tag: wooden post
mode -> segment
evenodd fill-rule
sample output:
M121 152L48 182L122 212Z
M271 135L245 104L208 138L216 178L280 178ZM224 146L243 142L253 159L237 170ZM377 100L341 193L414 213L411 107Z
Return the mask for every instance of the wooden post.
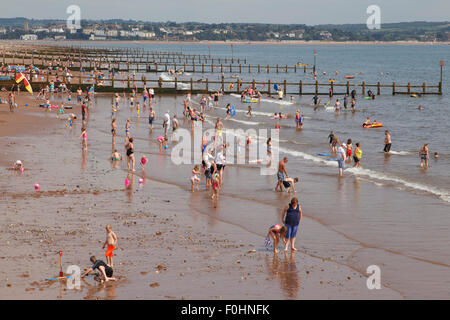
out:
M426 94L426 84L424 81L423 86L423 94Z
M221 89L223 93L224 90L224 77L222 77L221 82Z
M232 73L232 65L230 63L229 68L230 71L228 72Z
M302 95L302 80L300 80L299 83L299 95Z
M258 73L260 73L260 65L258 63Z
M315 94L318 95L318 89L319 85L318 87L318 82L316 79L315 88Z
M298 72L297 71L297 66L295 63L294 68L294 73Z
M204 73L204 64L202 62L202 73Z
M276 73L279 73L279 67L277 63L276 68Z
M267 84L268 86L268 95L270 95L271 89L271 82L269 79Z
M270 68L268 64L266 68L267 73L269 73Z
M288 81L284 80L284 95L286 95L287 91L287 82Z
M240 84L239 79L236 79L236 93L239 94L240 90Z
M362 95L365 96L365 83L363 80L362 85Z
M395 83L394 81L392 86L393 90L392 93L394 96L396 92L395 91Z
M332 80L330 83L331 92L334 96L334 83Z
M439 95L442 95L442 81L440 81L438 87L438 91Z
M222 64L220 65L221 73L223 73L223 65ZM220 58L219 61L220 63Z
M174 82L175 86L175 90L177 90L178 89L177 78L176 76L174 80L176 80Z
M288 71L288 66L286 64L285 69L286 67L285 72L286 74Z
M347 81L346 86L346 93L347 95L351 93L350 92L349 81Z
M381 93L381 86L379 81L377 84L377 95L380 95Z
M255 78L254 80L253 78L252 83L252 89L255 90L256 88Z
M407 93L410 94L411 94L411 87L410 82L408 82L407 89Z
M206 93L210 92L209 91L209 81L207 77L206 79Z
M193 59L193 71L191 72L195 73L195 62Z

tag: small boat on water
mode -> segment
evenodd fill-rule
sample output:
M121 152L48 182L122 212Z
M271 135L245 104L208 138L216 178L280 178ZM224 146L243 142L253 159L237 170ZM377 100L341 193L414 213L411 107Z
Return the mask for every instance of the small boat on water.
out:
M353 79L356 77L353 75L346 75L345 78L348 79Z

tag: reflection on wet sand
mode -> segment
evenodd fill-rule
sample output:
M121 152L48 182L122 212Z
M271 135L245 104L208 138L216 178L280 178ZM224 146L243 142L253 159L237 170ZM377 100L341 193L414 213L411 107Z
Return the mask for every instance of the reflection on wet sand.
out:
M289 254L287 251L283 251L284 259L279 259L277 254L273 254L272 261L268 254L266 257L266 264L269 275L280 280L280 286L283 292L288 299L297 299L298 292L300 288L301 280L298 272L296 267L295 258L295 254L292 250Z
M125 185L127 192L128 202L132 204L133 196L134 180L134 176L135 178L134 172L128 172L127 177L125 181Z
M111 281L100 283L93 285L89 283L84 279L82 279L83 284L88 288L88 291L84 299L89 300L99 299L108 300L112 300L116 298L116 294L115 290L118 286L118 282L116 281Z
M86 168L87 164L87 149L84 149L83 147L82 152L82 171L84 172Z

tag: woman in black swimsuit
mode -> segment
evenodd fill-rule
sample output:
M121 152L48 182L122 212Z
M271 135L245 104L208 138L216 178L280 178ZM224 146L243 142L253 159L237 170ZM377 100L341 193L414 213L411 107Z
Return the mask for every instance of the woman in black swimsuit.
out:
M133 138L130 138L128 142L125 147L126 149L127 160L128 170L130 170L130 161L131 163L133 173L135 170L135 162L134 153Z

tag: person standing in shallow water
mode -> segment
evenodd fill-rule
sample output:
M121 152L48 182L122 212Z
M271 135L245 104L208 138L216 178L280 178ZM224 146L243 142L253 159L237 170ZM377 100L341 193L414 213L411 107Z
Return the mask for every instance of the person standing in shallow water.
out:
M129 138L128 142L125 146L126 151L127 159L128 170L132 170L134 173L135 169L135 160L134 153L133 138Z
M420 164L421 168L427 168L429 167L428 162L429 158L429 154L428 143L425 143L423 147L421 148L419 153L421 161Z
M295 247L295 242L296 236L298 229L299 224L302 218L302 210L297 198L293 197L288 205L284 207L282 214L282 219L287 229L285 237L286 239L284 251L288 251L289 243L292 251L298 251Z
M391 137L391 136L388 130L385 130L385 142L384 140L385 145L383 150L385 153L389 153L391 148L391 142L392 144Z

